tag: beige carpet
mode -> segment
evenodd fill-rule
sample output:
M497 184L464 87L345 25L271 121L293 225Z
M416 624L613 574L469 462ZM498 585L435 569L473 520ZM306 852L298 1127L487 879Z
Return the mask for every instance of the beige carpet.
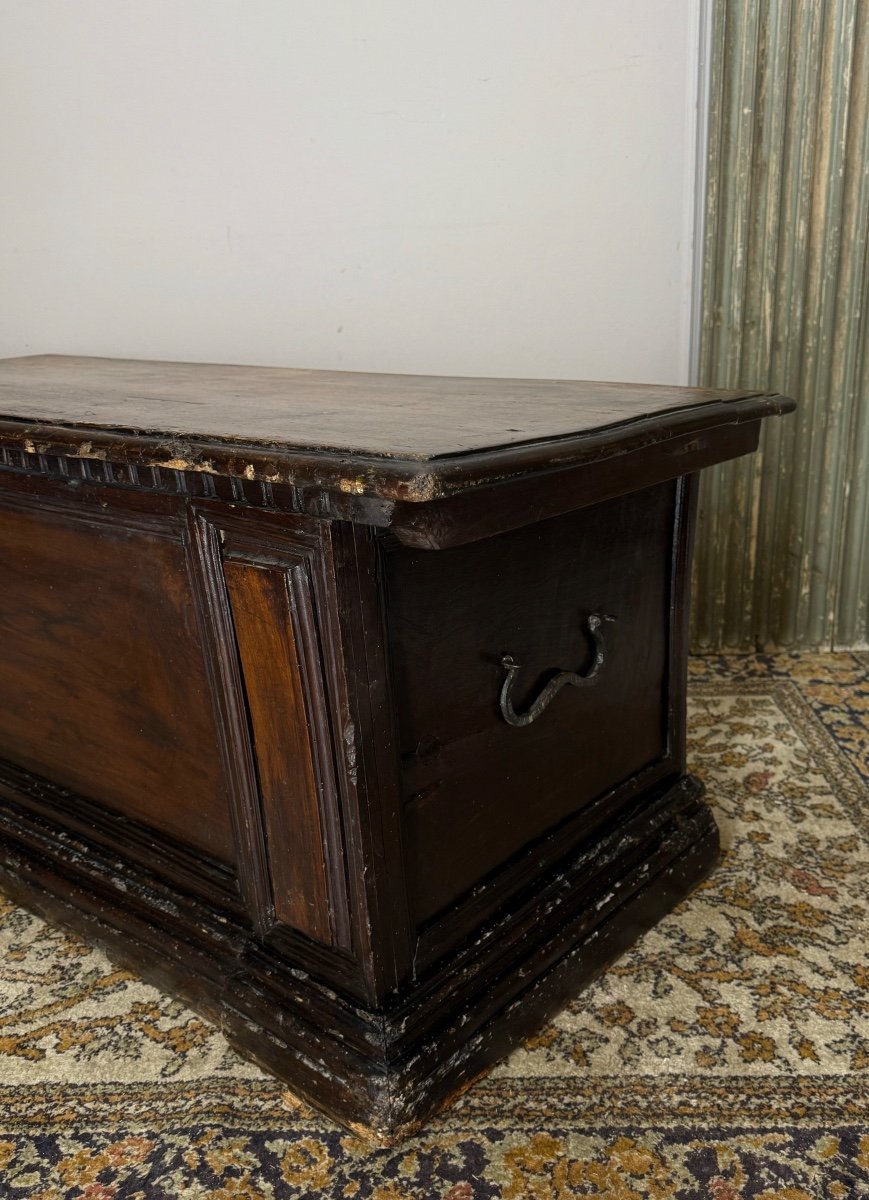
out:
M0 907L0 1196L24 1200L336 1197L358 1200L563 1200L586 1195L618 1200L798 1200L869 1195L869 657L841 655L693 660L690 765L705 779L726 847L723 865L705 885L536 1036L417 1138L394 1150L375 1150L301 1106L277 1083L234 1056L216 1030L76 940L9 904Z

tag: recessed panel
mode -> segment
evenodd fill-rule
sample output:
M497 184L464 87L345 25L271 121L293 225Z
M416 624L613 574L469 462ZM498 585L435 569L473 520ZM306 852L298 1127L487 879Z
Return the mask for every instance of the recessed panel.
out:
M429 920L528 846L667 754L668 630L675 490L671 483L464 546L438 551L395 549L386 558L393 693L399 733L409 891L417 919ZM527 725L511 725L499 708L507 654L518 664L510 697L512 712L523 718L559 672L590 673L601 645L604 657L590 685L562 687ZM588 622L593 615L602 619L600 644L590 633Z
M317 712L312 710L310 690L319 688L320 678L305 678L304 653L295 631L303 613L313 624L307 576L302 566L290 569L229 560L224 567L243 672L257 764L276 919L328 944L332 939L325 841L320 809L321 782L318 777L313 740Z
M234 859L228 803L204 657L179 523L163 517L161 530L134 514L114 510L110 519L59 508L32 509L17 506L0 508L0 756L44 778L148 824L227 861Z

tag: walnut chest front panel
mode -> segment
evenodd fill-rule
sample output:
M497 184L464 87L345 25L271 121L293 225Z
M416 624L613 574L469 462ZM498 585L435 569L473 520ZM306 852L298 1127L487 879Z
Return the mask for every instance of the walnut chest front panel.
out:
M235 859L227 781L218 750L218 731L211 700L206 647L200 630L187 546L184 506L177 503L154 515L132 497L127 504L104 507L66 502L48 492L13 503L8 491L0 497L0 560L3 564L0 617L4 643L0 673L0 755L63 787L90 797L229 862Z
M333 585L327 528L304 518L287 518L277 528L267 515L196 508L188 499L109 493L40 482L36 488L0 490L0 560L4 565L0 612L5 652L0 667L0 760L67 794L66 807L74 811L79 795L153 831L153 863L159 870L164 837L232 866L252 921L262 930L279 925L326 944L348 942L348 915L326 660L337 653L329 641Z

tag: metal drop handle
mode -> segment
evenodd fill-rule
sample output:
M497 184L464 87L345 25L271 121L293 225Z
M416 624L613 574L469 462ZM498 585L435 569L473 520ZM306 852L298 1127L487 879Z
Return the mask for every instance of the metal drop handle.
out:
M513 706L511 698L516 676L521 666L508 654L503 656L501 662L506 671L500 694L500 711L506 722L512 726L521 727L529 725L543 713L560 690L565 686L584 687L596 682L604 665L606 652L602 628L603 621L613 621L616 617L594 613L587 618L586 627L594 648L594 660L588 671L583 674L570 671L559 671L541 690L537 697L524 713L517 713Z

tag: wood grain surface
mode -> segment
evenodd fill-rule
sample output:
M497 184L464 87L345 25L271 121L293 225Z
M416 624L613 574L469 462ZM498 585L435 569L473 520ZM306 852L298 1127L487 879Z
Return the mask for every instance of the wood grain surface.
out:
M202 849L229 863L234 859L226 786L215 752L217 732L209 699L205 653L193 610L191 586L178 518L153 518L130 506L111 514L41 501L12 505L13 496L3 493L0 505L0 562L3 572L0 624L4 655L0 672L0 757Z
M628 449L652 444L684 432L754 419L790 408L790 401L745 391L734 392L624 383L412 376L51 356L0 360L0 430L19 433L26 450L96 458L137 456L167 466L293 483L317 475L307 456L333 463L332 485L345 492L426 501L446 492L492 483L496 463L500 478L607 455L616 446ZM458 470L461 478L448 489L439 484ZM396 480L418 484L396 490Z
M686 627L696 471L755 448L762 417L790 408L785 398L609 384L420 378L39 357L0 364L0 694L0 881L5 891L81 932L218 1022L233 1043L334 1117L388 1140L403 1136L516 1045L700 881L718 858L717 828L685 761ZM521 728L504 718L504 655L520 664L514 699L523 712L562 670L585 674L600 653L593 686L566 689ZM591 636L593 614L606 619L605 651Z

